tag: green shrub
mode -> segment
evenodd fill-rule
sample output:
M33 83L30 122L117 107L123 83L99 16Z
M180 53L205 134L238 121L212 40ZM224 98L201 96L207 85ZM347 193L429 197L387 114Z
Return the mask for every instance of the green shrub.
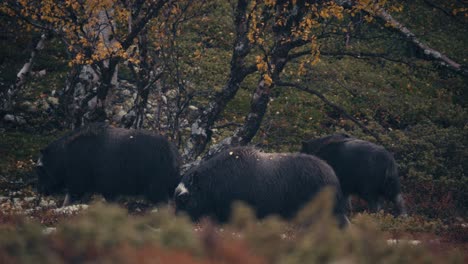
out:
M359 263L441 263L462 263L461 253L432 254L424 243L414 246L403 242L396 245L388 245L385 232L421 232L439 228L441 224L428 222L420 229L413 229L422 222L416 218L397 219L381 214L372 216L360 215L353 219L353 224L343 230L338 229L331 212L331 202L332 192L325 192L301 210L296 218L288 222L274 216L261 220L256 219L251 209L243 205L236 204L231 222L223 226L217 226L206 220L195 226L184 216L176 216L167 207L142 216L131 216L123 209L113 205L95 204L78 216L70 220L64 220L52 234L46 235L42 226L19 217L16 221L0 225L0 261L11 263L76 263L87 262L110 263L134 263L136 259L149 260L161 259L167 262L188 263L308 263L340 262Z

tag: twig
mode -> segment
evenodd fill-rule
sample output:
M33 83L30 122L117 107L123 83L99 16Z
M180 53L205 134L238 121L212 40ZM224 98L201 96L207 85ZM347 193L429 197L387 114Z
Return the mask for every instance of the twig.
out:
M292 87L305 92L312 94L316 96L320 99L326 104L337 110L343 115L350 120L360 127L363 131L369 134L375 138L378 142L382 144L382 142L380 138L377 134L370 130L355 118L351 115L346 112L343 108L333 103L327 99L324 95L317 91L309 88L307 88L295 83L291 83L279 81L275 81L275 85L279 86Z

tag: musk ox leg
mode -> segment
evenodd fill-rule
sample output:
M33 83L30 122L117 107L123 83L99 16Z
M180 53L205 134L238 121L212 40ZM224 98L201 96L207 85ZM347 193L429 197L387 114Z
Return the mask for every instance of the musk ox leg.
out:
M103 195L106 202L109 203L115 203L117 200L117 196L112 194L105 194Z
M66 193L64 200L62 204L62 207L68 206L70 203L71 197L70 199L70 194L68 193Z
M346 202L346 210L348 214L351 214L353 210L352 205L352 201L351 196L345 196L344 199Z
M394 201L397 207L398 211L398 215L401 216L406 217L408 216L404 199L403 198L401 193L400 192L397 196L396 194Z
M65 196L64 200L62 204L62 207L64 207L72 204L79 200L82 196L83 195L71 194L68 191Z
M348 227L350 224L351 223L349 219L345 214L342 214L337 216L338 223L338 227L341 229Z
M42 194L38 194L37 197L35 205L36 207L40 206L40 202L42 201Z
M147 186L147 187L143 194L145 198L146 199L152 203L155 204L163 203L167 201L172 198L174 194L174 190L175 186L170 191L166 191L158 185L158 183L152 183ZM160 183L159 184L163 184L164 183Z

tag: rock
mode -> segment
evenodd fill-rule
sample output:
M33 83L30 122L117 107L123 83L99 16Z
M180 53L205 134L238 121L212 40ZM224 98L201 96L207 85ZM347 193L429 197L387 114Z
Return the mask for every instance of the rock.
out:
M421 244L421 241L419 240L415 240L397 239L388 239L387 242L388 246L389 245L406 244L415 246Z
M113 120L116 122L120 122L121 119L127 114L124 110L120 110L115 116L114 114Z
M15 121L15 116L13 115L8 114L4 116L3 119L4 121L13 122Z
M46 75L47 73L48 72L44 69L39 71L33 72L31 74L32 76L37 77L42 77Z
M178 93L177 94L177 90L173 89L169 90L164 94L167 96L167 97L172 99L176 98Z
M37 106L31 102L29 101L23 101L25 102L21 103L21 107L25 109L26 111L31 112L36 112L37 110Z
M34 113L38 111L38 109L37 104L31 104L26 110L29 112Z
M180 122L180 127L186 127L190 125L188 120L186 119L182 119Z
M47 227L43 229L42 232L44 235L48 235L52 233L56 232L56 228L54 227Z
M26 202L30 202L36 200L36 197L32 196L34 197L25 197L22 199Z
M32 105L33 104L29 101L25 101L21 103L20 106L24 108L29 109Z
M48 103L55 106L59 104L59 99L55 97L48 97L47 100Z
M18 124L22 125L26 123L26 121L23 117L19 116L17 116L10 114L6 114L3 119L6 122L15 123L13 124Z
M126 109L131 109L133 105L133 101L132 100L128 100L124 102L124 105Z
M88 205L84 204L75 204L77 205L72 205L59 208L57 208L53 210L55 213L62 214L72 214L79 211L84 210L86 210L88 207Z
M117 113L122 110L123 107L120 105L115 105L112 110L114 112L112 113Z
M25 210L24 211L25 216L26 215L30 215L36 211L35 209L27 209Z
M94 97L90 100L88 102L88 108L91 109L95 108L97 104L97 96Z
M126 89L123 89L121 93L123 96L131 96L131 94L132 94L130 90Z
M55 207L56 205L55 201L53 200L49 200L41 199L40 203L38 204L42 207Z
M410 240L407 242L411 245L417 245L421 244L421 241L419 240Z
M48 110L50 107L49 103L45 100L42 99L37 103L39 110L44 111Z

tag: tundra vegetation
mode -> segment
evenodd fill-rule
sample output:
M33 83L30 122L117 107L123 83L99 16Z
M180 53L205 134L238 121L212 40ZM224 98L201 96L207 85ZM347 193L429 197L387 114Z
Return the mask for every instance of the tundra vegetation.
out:
M158 0L150 1L80 0L72 1L32 0L3 0L0 7L0 262L80 262L90 260L131 262L158 258L165 262L290 263L341 261L357 262L466 262L468 226L467 222L468 202L467 70L468 6L465 1L422 0L406 1L384 0L261 0ZM340 232L331 225L323 203L309 206L292 221L271 217L257 221L248 207L239 205L228 223L220 227L205 220L194 225L183 216L175 216L163 204L157 207L137 199L119 199L117 205L77 205L60 209L61 196L39 197L36 191L36 178L33 169L40 150L70 130L95 121L104 121L118 127L147 129L166 136L178 146L187 168L227 147L242 145L254 145L268 152L298 152L302 140L318 138L335 133L344 133L381 145L395 155L409 218L397 218L385 213L367 214L356 198L350 228Z

